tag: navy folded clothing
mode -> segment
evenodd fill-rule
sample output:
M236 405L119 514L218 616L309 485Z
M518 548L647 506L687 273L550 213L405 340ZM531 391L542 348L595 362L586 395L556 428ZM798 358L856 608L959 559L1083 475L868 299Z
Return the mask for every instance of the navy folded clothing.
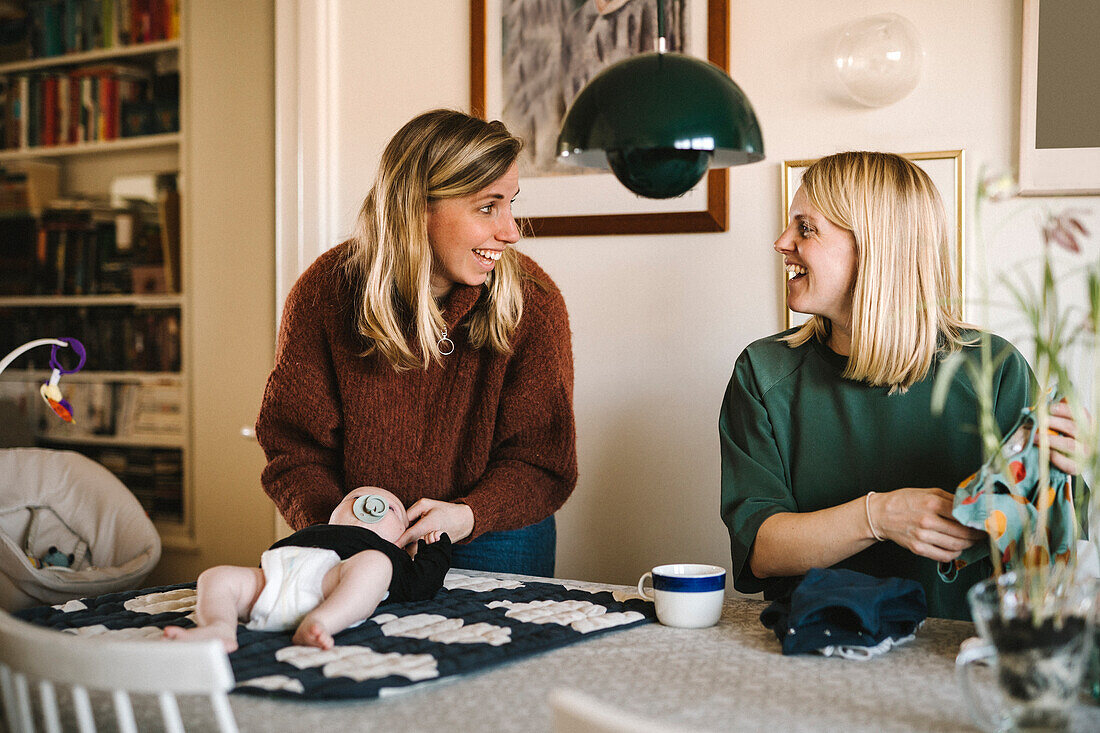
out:
M878 578L846 569L812 569L793 590L789 597L776 600L761 613L760 621L777 635L785 655L815 653L858 659L869 658L913 638L917 629L927 616L927 606L923 588L915 580L896 578Z

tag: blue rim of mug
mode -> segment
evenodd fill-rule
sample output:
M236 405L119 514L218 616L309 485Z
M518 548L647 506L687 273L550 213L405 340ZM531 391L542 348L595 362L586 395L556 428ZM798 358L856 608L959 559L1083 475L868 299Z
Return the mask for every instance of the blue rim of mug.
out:
M693 566L673 565L655 568L652 572L652 582L654 591L691 592L710 592L720 590L724 590L726 581L725 570L719 567L699 565ZM691 571L683 572L685 567L696 567L698 571ZM680 573L673 570L680 569Z

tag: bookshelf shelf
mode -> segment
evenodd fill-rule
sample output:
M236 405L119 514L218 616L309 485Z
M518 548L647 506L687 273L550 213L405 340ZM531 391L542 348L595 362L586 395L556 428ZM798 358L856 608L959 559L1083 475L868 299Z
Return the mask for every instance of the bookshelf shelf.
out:
M184 381L183 375L179 373L163 372L128 372L94 371L85 370L74 374L64 376L66 383L97 383L101 382L120 383L178 385L182 385ZM39 382L51 377L51 371L40 369L16 369L8 368L0 377L0 382Z
M183 303L183 296L179 294L157 294L153 295L135 294L126 295L48 296L0 296L0 307L88 307L133 306L145 308L169 308L180 307Z
M99 436L95 435L79 436L62 436L44 435L39 437L40 442L58 446L69 445L110 446L162 448L186 448L187 442L185 436L150 435L130 436Z
M129 58L151 55L163 52L178 51L180 46L178 39L172 39L89 51L0 64L0 75L34 70L86 65Z
M17 160L98 155L106 153L122 153L148 149L179 147L181 137L179 133L164 133L160 134L136 136L104 141L25 148L10 150L0 150L0 162Z

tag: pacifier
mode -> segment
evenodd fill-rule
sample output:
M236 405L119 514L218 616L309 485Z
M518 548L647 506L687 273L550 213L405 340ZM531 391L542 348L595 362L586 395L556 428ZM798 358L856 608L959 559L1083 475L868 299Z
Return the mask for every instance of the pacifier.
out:
M364 494L355 499L352 506L352 513L358 519L366 523L375 523L379 521L384 517L388 510L387 502L380 496L368 494Z

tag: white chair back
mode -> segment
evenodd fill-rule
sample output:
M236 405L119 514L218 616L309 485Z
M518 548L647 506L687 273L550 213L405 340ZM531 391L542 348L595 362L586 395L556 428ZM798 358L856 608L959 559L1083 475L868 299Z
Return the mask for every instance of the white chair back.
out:
M552 691L549 696L549 701L552 711L552 733L700 733L697 730L661 723L623 710L583 693L570 689L560 688Z
M129 695L133 693L157 694L165 728L172 733L181 733L184 729L176 698L176 694L205 695L211 699L214 715L221 733L236 733L237 727L226 695L236 682L222 644L215 640L196 642L117 640L79 637L29 624L0 610L0 686L9 730L13 733L34 733L35 719L31 688L38 687L40 715L47 733L62 731L56 686L71 687L74 714L81 733L96 731L88 690L111 691L119 731L136 733L137 728Z

